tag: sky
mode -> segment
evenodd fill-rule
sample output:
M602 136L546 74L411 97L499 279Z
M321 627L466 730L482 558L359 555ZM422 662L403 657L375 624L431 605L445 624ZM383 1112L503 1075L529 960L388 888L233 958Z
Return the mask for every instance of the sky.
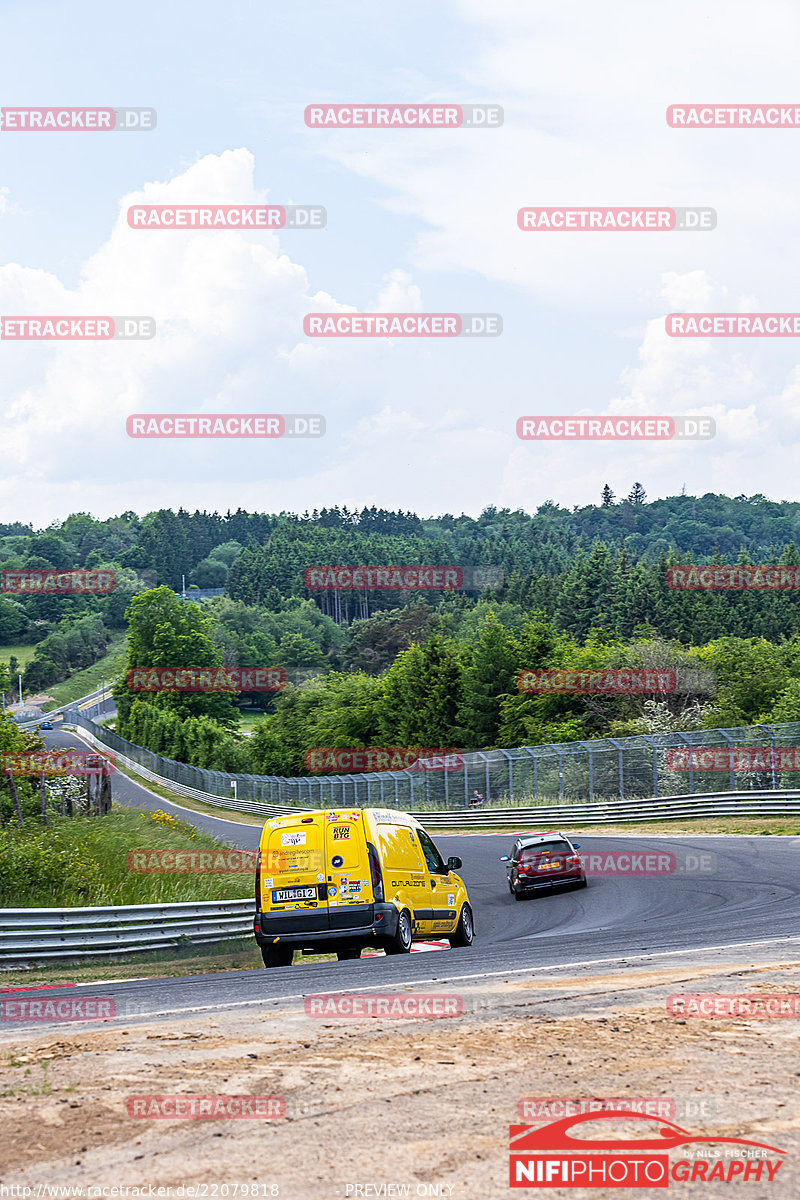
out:
M0 107L154 107L158 125L148 132L0 131L0 316L150 315L157 331L150 340L98 342L0 341L0 522L24 521L41 528L82 510L99 517L171 507L300 512L334 504L477 515L488 505L533 511L548 499L569 507L598 501L605 483L621 498L639 481L649 497L717 492L799 500L800 348L797 338L669 338L664 329L668 312L800 312L797 224L800 129L670 129L665 110L677 103L796 103L800 11L790 3L680 0L652 11L638 3L442 0L391 7L347 0L279 6L257 2L110 5L0 2ZM131 413L311 413L324 415L326 433L315 439L132 439L125 421ZM704 441L522 441L515 432L520 415L712 416L717 434ZM304 315L350 312L500 313L502 335L476 338L314 338L304 334ZM322 205L328 217L322 230L131 229L125 215L133 204ZM520 231L516 212L527 206L705 206L718 214L713 231ZM346 104L500 104L504 123L492 128L308 128L306 105Z

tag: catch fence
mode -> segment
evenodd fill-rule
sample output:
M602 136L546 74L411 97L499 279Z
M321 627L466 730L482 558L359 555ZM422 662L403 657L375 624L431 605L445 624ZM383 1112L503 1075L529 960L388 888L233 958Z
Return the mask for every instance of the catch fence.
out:
M115 732L95 722L101 706L66 711L65 720L89 732L97 742L154 776L170 781L180 794L209 794L222 807L262 814L273 808L393 807L420 812L523 805L572 804L615 799L631 800L666 796L800 788L800 751L795 771L769 752L800 745L800 722L602 739L526 747L477 751L420 761L408 770L367 773L286 777L230 773L189 766L129 743ZM754 768L742 769L737 752L746 747L766 751ZM713 757L702 758L701 751L713 752L714 770L702 769ZM695 751L680 765L680 752Z

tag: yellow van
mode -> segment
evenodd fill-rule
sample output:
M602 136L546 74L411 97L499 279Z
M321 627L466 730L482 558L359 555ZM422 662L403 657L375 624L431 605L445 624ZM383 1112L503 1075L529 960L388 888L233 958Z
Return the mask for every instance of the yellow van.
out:
M444 860L429 835L413 816L399 811L376 809L306 811L266 822L257 856L255 934L266 967L291 965L295 949L305 953L336 952L339 959L358 959L366 946L381 947L388 954L408 953L413 942L436 936L447 938L452 946L470 946L474 935L474 922L466 887L455 871L463 865L457 856Z

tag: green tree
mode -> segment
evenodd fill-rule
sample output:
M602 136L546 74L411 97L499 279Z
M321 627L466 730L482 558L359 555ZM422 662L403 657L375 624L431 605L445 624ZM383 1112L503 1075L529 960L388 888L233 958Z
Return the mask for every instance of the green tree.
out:
M457 718L462 731L462 744L465 749L482 749L497 745L503 699L515 691L516 646L513 637L498 621L494 613L489 611L478 639L469 647L463 672L461 693L462 699Z
M219 691L159 691L147 692L133 691L128 687L127 674L135 668L164 667L172 669L222 667L221 654L214 641L212 621L204 616L198 605L181 602L167 586L134 595L127 611L129 623L127 658L124 676L114 689L118 715L118 729L123 737L133 701L137 698L149 706L174 710L183 719L193 716L208 716L219 724L233 729L239 722L233 700L237 693Z

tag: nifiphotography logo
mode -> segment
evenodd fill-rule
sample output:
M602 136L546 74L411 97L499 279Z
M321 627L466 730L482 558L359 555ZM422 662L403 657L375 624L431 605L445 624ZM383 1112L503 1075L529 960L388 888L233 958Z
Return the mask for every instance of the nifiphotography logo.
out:
M510 1187L591 1187L668 1188L672 1182L773 1182L783 1162L785 1151L760 1142L714 1135L696 1135L671 1122L624 1110L573 1114L542 1126L510 1125ZM643 1135L600 1138L580 1136L581 1125L599 1120L638 1124ZM676 1149L680 1156L672 1163L668 1152Z

